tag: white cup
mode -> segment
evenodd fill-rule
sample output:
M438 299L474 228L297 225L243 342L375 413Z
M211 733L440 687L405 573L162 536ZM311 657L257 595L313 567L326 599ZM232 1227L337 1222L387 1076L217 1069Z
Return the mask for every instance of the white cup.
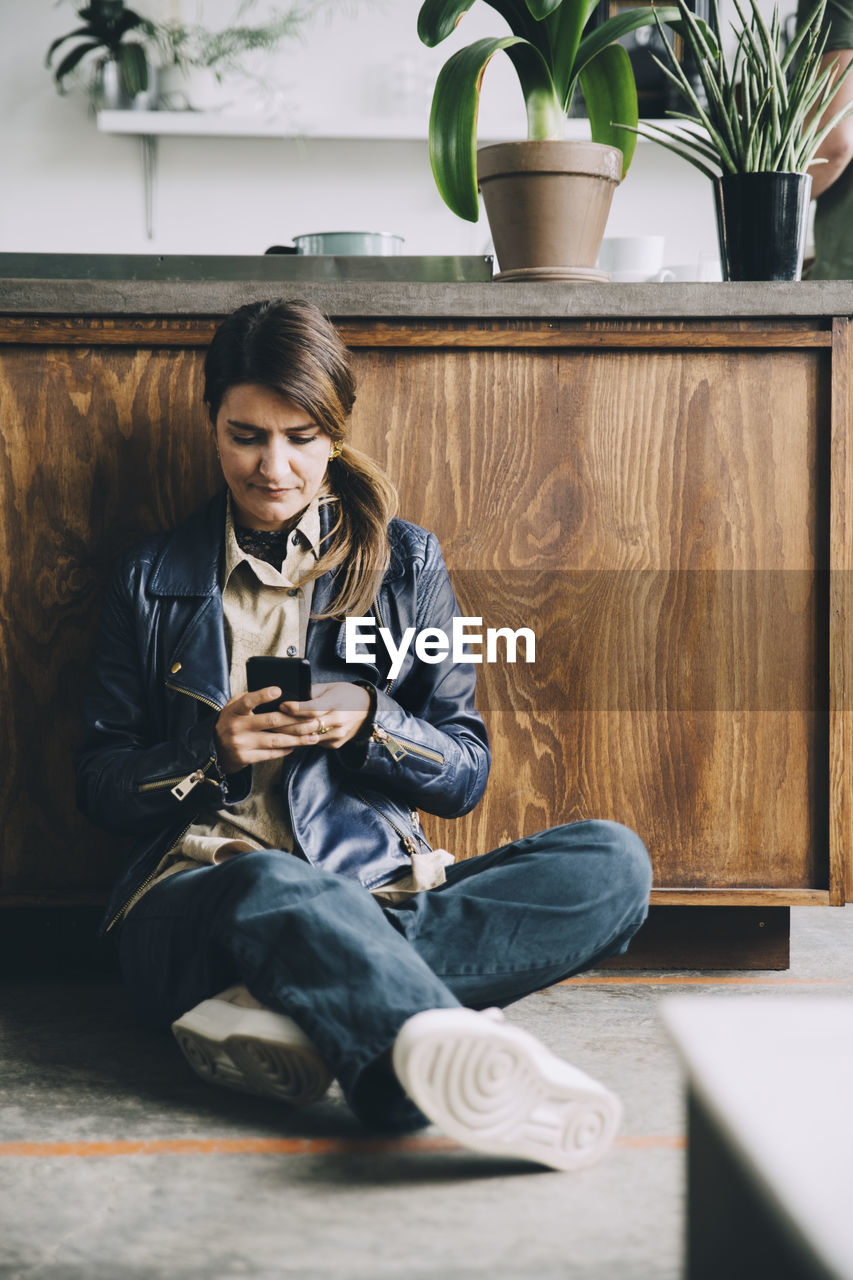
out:
M666 270L670 273L670 278L677 281L690 282L701 282L720 281L722 277L721 269L718 255L703 250L696 261L692 263L685 263L667 264Z
M609 272L613 280L649 280L662 268L665 243L665 237L658 235L643 236L611 237L603 239L598 261L599 268Z
M671 270L667 268L663 268L653 274L648 275L643 272L633 271L614 271L610 273L611 282L622 282L626 283L639 282L655 282L672 280L676 278Z
M692 281L697 281L699 278L698 268L696 263L678 263L674 264L668 264L668 269L673 280L685 282Z

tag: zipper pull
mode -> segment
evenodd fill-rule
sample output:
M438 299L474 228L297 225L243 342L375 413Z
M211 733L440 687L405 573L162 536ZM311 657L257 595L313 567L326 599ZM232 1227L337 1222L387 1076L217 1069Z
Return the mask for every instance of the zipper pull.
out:
M176 797L179 801L183 801L198 784L204 780L205 776L205 772L201 769L197 769L171 788L171 794Z
M397 761L404 757L407 753L407 749L397 740L390 735L385 729L378 725L375 725L371 734L371 739L385 747L389 752L393 760Z
M418 851L414 839L410 836L405 836L401 838L403 844L410 856L415 857Z
M411 823L413 831L416 835L420 835L420 825L419 814L417 810L412 809L410 812L411 816Z

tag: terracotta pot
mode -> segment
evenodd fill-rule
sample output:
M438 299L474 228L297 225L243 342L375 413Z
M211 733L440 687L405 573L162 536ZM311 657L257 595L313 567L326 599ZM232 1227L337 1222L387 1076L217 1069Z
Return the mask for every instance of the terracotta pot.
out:
M595 268L614 192L622 177L622 152L617 148L590 142L553 140L504 143L483 148L478 151L478 179L491 229L500 270L495 279L608 280L608 274Z

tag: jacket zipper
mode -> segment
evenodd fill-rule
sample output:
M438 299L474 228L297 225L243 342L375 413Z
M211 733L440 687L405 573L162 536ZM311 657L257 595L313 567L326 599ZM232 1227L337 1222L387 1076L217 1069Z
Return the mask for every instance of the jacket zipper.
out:
M125 916L130 909L145 893L157 876L160 863L176 849L191 826L193 822L188 822L170 846L162 856L154 870L149 874L143 882L125 902L109 923L105 931L107 933Z
M374 804L361 792L356 792L360 800L372 809L392 828L411 857L417 855L419 851L414 836L404 832L380 809ZM416 811L411 811L413 829L416 833L418 839L425 843L419 831L419 821Z
M207 772L215 762L215 758L211 757L205 766L185 776L178 776L155 780L141 785L136 789L139 794L169 788L174 796L181 801L201 782L207 780Z
M372 608L376 616L378 627L383 629L384 623L379 609L378 600L373 603ZM386 681L384 692L387 696L389 694L395 682L395 678L389 677Z
M398 761L408 754L413 754L430 760L441 765L445 763L443 755L430 749L423 747L408 740L403 740L393 736L385 729L377 723L372 730L371 739L385 747L391 755L393 760Z
M136 790L140 793L168 787L179 801L183 801L196 785L205 779L208 771L215 762L215 758L211 757L205 766L184 777L161 779L142 785ZM109 932L146 891L158 874L156 867L118 911L107 926L105 933ZM215 702L199 694L194 693L166 680L166 687L190 697L218 711L222 708ZM157 865L174 850L192 825L192 821L187 823L160 860Z
M400 760L407 754L413 754L432 761L444 766L444 759L443 755L408 741L404 742L388 733L383 727L377 724L372 728L371 739L385 747L389 752L395 762ZM379 628L384 627L384 623L378 605L378 601L374 601L372 608L376 616ZM384 692L388 695L394 683L394 678L390 678L386 682Z
M221 705L216 702L201 695L184 688L168 680L165 683L166 687L192 698L218 711L222 709Z

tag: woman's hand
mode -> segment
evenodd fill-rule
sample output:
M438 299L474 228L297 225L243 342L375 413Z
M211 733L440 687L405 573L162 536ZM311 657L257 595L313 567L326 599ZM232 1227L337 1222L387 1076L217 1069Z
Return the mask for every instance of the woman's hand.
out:
M281 708L301 730L305 736L301 738L300 744L311 742L330 749L337 749L353 738L363 726L371 708L370 693L363 687L346 681L312 685L312 699L306 702L282 702Z
M227 773L236 773L247 765L285 757L300 746L319 744L329 749L338 749L356 735L371 710L370 694L361 686L345 682L312 685L312 699L305 702L282 702L278 711L255 714L253 708L281 696L281 689L273 687L236 696L223 707L216 721L214 737L220 767Z
M236 773L247 765L285 757L299 746L314 744L320 740L317 730L317 712L309 716L286 714L280 710L255 714L253 708L282 696L282 690L277 687L268 687L262 690L241 694L230 699L219 713L214 729L214 737L219 765L225 773ZM281 703L281 707L297 708L313 706L307 703Z

